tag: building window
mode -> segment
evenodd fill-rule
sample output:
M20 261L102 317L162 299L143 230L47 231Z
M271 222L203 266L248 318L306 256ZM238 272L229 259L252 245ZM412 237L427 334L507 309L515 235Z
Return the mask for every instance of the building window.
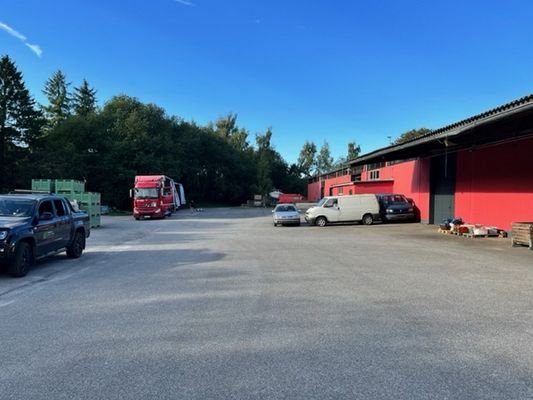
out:
M338 194L341 195L343 194L343 187L339 187L338 190Z
M369 171L380 168L384 167L387 164L384 162L378 162L376 163L368 164L367 167L367 171Z
M353 191L351 188L349 191L349 195L353 195Z
M380 171L378 170L371 170L373 171L369 171L368 179L371 180L379 180L380 175Z

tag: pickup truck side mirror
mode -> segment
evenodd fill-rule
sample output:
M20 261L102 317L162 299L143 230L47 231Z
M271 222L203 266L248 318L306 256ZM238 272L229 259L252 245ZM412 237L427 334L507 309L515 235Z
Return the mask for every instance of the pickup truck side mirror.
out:
M54 217L53 213L49 212L43 212L43 213L39 215L39 220L42 221L48 221L53 219Z

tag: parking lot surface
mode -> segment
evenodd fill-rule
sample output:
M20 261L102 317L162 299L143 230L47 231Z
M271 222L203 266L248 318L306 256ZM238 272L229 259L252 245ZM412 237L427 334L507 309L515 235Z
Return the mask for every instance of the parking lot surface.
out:
M509 240L496 238L474 239L438 234L435 227L417 224L400 224L274 227L269 209L229 209L183 210L166 220L135 221L130 217L102 217L102 228L94 229L82 259L72 261L60 254L37 264L24 279L15 279L0 273L0 398L8 399L533 399L533 253L524 247L512 248Z

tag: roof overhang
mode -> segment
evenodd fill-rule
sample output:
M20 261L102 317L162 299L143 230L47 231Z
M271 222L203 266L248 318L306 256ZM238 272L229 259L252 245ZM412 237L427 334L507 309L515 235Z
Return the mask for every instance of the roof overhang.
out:
M533 94L502 106L454 124L435 130L423 136L407 142L383 148L359 157L349 162L351 166L363 165L378 162L403 160L436 156L447 152L451 152L474 148L480 146L521 139L533 136Z

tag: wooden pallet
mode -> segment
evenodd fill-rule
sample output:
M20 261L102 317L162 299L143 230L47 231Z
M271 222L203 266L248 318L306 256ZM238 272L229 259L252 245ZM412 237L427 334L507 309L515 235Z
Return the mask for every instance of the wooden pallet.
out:
M512 225L512 246L514 247L518 245L528 246L530 250L533 250L533 222L514 222Z

